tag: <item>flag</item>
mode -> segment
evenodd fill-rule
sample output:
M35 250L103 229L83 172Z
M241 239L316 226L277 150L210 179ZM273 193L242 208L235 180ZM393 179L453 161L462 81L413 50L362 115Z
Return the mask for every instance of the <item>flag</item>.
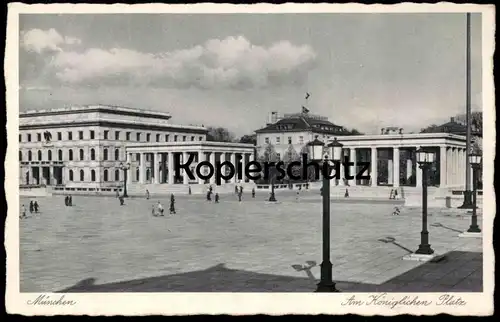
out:
M305 97L306 101L310 96L309 92L308 94L307 92Z
M309 109L305 108L307 107L302 106L302 113L308 113L309 111Z

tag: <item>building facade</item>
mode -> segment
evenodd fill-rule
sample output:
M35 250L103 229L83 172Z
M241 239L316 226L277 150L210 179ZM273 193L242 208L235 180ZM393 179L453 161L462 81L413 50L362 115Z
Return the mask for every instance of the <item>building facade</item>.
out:
M141 143L198 142L206 140L207 130L201 126L189 126L170 124L170 114L160 112L112 106L93 105L91 106L78 106L47 110L28 111L20 113L19 142L20 182L21 186L63 186L71 189L88 191L99 190L109 191L120 185L123 180L121 165L127 161L126 146L132 143ZM129 159L133 166L140 162L140 155L136 154Z

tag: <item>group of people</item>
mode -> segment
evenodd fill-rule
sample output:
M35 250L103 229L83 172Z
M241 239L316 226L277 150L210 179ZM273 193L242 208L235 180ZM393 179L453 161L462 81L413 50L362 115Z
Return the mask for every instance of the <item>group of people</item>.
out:
M155 216L164 216L164 210L163 206L159 200L158 203L156 205L152 205L152 215ZM175 205L175 199L174 194L171 194L169 212L170 210L170 214L176 214Z
M30 214L39 212L39 205L37 201L35 200L36 201L31 200L29 206L29 210ZM23 203L21 206L20 213L21 211L20 218L27 218L27 212L26 208Z
M66 195L65 198L65 206L70 206L74 205L72 203L72 196L70 195Z

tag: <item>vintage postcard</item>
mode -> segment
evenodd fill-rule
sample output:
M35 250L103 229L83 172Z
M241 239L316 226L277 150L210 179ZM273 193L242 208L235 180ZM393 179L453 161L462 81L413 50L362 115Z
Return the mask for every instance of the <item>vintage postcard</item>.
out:
M8 6L5 70L8 139L5 187L8 210L5 234L7 269L6 306L9 314L38 315L348 314L375 315L414 314L489 315L493 314L494 262L492 239L496 205L493 187L493 164L496 138L493 69L495 7L446 3L382 5L342 4L168 5L164 4L116 5L69 4L29 5L15 3Z

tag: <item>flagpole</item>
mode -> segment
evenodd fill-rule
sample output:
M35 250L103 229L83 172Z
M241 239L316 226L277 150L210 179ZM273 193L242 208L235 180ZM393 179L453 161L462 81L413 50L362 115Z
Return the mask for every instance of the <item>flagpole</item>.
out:
M465 180L464 203L458 208L465 209L471 209L473 206L472 201L471 180L471 167L469 157L470 152L471 154L471 46L470 17L470 13L467 13L466 16L466 155Z

